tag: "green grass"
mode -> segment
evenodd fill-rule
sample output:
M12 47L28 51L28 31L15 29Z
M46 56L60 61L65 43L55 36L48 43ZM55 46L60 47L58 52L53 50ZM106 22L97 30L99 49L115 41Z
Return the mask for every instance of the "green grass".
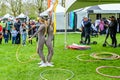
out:
M117 80L119 79L110 78L102 76L96 73L96 68L100 66L120 66L120 61L118 60L112 60L108 61L106 60L95 62L83 62L76 59L76 55L77 56L81 54L90 54L94 52L100 52L104 51L107 52L111 52L115 53L120 54L120 48L113 48L108 46L106 47L102 47L105 37L104 35L102 36L91 38L92 41L96 41L99 43L96 45L91 45L91 49L89 50L76 50L64 49L64 35L62 34L56 34L55 36L55 40L54 55L52 61L52 63L53 61L55 66L53 67L39 68L37 63L40 61L38 56L35 56L35 60L25 63L24 64L17 61L16 56L16 51L18 47L18 45L12 45L9 41L9 44L4 44L0 45L0 80L41 80L40 75L40 73L44 71L45 70L54 70L52 71L45 72L43 76L47 78L49 79L47 80L65 80L65 78L70 76L70 73L68 73L65 71L58 71L60 70L55 71L54 69L59 69L57 68L64 69L65 69L73 71L75 75L71 80ZM25 62L29 60L31 55L35 54L36 50L36 44L35 39L32 45L31 45L27 43L27 46L21 46L18 52L18 56L21 61ZM79 43L80 38L80 34L75 33L73 34L67 34L67 43L68 45L74 43ZM115 75L119 75L120 73L120 69L116 70L111 68L110 70L108 69L101 69L100 71L107 74ZM118 44L120 41L120 34L118 34L117 36ZM44 51L45 55L47 55L47 49L45 46ZM89 59L89 57L88 56L84 56L83 59ZM111 40L112 39L108 39L109 44Z

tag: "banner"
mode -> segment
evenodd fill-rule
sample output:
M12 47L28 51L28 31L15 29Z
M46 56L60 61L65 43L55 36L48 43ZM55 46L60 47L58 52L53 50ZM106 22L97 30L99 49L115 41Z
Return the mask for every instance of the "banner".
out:
M56 8L58 4L58 0L56 0L54 3L54 35L56 32Z

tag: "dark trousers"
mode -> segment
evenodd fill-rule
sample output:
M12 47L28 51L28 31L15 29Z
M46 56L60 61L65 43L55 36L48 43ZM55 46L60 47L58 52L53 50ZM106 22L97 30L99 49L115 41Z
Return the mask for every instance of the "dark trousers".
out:
M117 45L117 41L116 36L116 32L110 32L110 36L112 40L112 44L115 48Z
M2 38L0 38L0 44L2 44Z
M8 30L9 40L11 40L11 34L10 30Z
M5 43L8 43L8 38L3 39L5 40Z
M29 40L29 43L32 44L32 40ZM29 35L29 38L31 38L31 35Z
M85 33L85 43L90 44L90 34L89 33Z
M81 34L81 41L83 41L83 39L85 36L85 31L83 30Z
M20 34L19 32L16 37L15 45L16 44L20 44L21 43L21 39Z

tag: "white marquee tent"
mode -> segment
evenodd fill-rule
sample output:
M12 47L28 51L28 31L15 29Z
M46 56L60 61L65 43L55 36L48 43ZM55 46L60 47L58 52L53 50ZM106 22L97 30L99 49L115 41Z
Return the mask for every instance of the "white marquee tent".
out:
M65 29L64 26L65 25L64 20L65 9L66 8L62 7L59 3L56 8L56 28L57 30L61 30ZM40 16L48 16L48 12L52 10L53 9L53 5L50 5L52 6L45 11L41 13L40 12ZM54 16L54 15L53 14L53 16Z
M117 15L115 14L120 13L120 4L103 4L101 5L91 6L83 8L81 8L73 11L77 14L78 19L77 17L77 28L81 27L80 26L80 24L84 16L88 16L88 14L92 13L99 14L97 13L103 14L107 14L111 13Z
M21 13L21 14L16 17L18 18L26 18L27 16L25 14Z
M15 17L11 16L13 15L7 14L3 16L2 19L9 19L7 18L12 19Z
M15 18L17 18L21 19L22 22L28 21L27 22L29 21L29 17L26 15L22 13Z

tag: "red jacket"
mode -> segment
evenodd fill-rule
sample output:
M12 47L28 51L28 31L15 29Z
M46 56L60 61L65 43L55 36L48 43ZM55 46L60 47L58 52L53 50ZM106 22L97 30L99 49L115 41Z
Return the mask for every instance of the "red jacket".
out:
M0 26L0 31L1 33L3 29L1 25Z

